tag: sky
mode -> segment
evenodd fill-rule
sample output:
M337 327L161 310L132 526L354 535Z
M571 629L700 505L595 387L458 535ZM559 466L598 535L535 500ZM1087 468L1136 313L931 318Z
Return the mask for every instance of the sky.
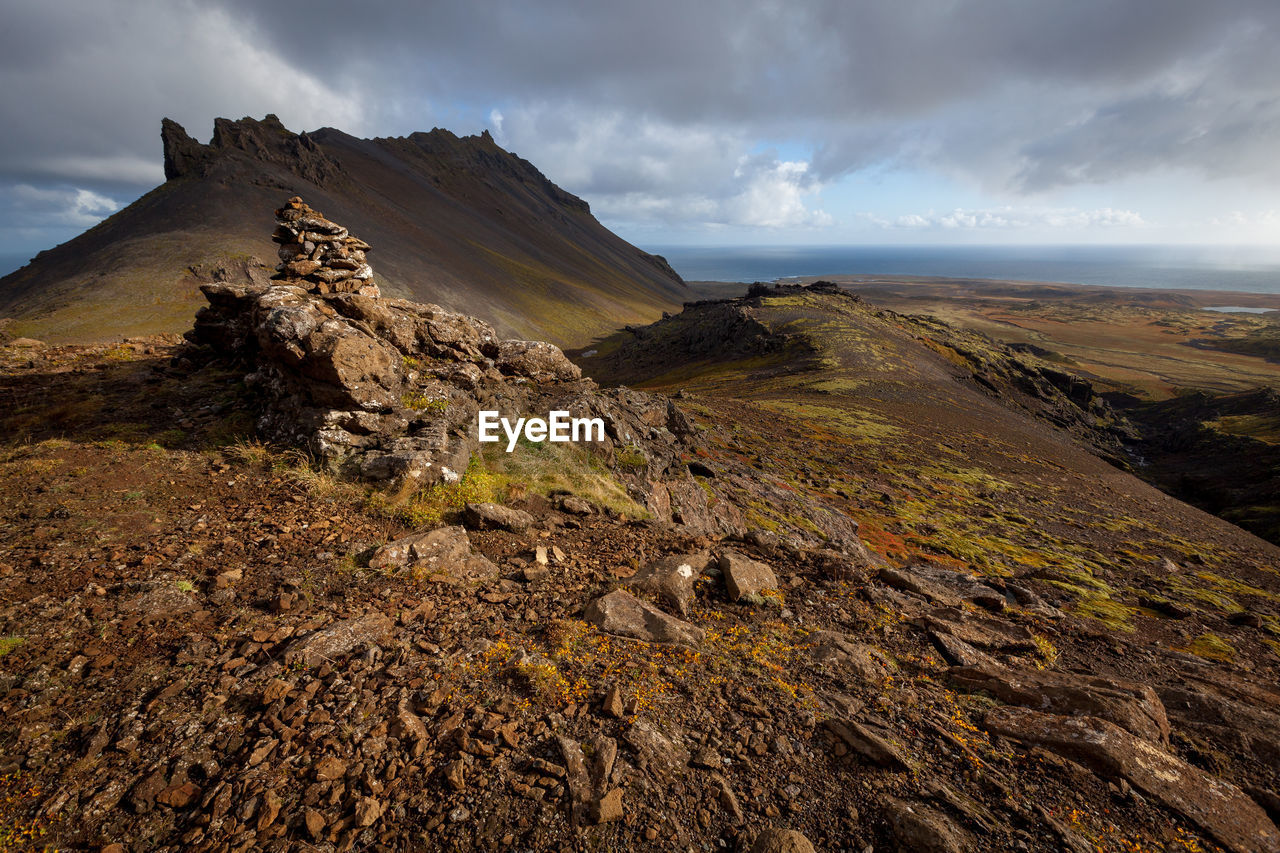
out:
M1280 4L1273 0L681 0L516 0L263 3L258 0L0 0L0 253L31 253L64 241L163 182L160 122L166 115L206 142L215 118L276 114L295 132L333 126L360 137L397 136L441 126L463 135L485 130L566 189L586 199L600 220L636 245L1066 244L1280 244Z

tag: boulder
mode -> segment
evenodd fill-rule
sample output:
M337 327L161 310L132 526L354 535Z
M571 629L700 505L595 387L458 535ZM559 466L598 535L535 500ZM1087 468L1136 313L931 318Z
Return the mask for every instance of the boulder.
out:
M326 662L332 662L360 647L369 645L392 630L393 624L390 618L376 611L363 617L341 620L294 641L286 649L284 655L285 663L290 666L296 662L308 666L318 666Z
M801 647L817 663L837 672L847 672L864 681L879 683L896 669L886 654L872 646L852 640L848 635L831 631L818 631L808 636Z
M693 646L700 645L705 633L697 627L671 616L624 590L616 590L589 604L584 614L585 619L607 633L654 643L666 643Z
M895 770L909 770L911 766L908 753L901 747L890 739L889 732L854 720L846 720L828 719L824 724L827 729L836 736L852 751L866 761L874 765Z
M540 382L549 381L575 381L581 378L581 370L569 360L559 348L547 342L537 341L506 340L498 344L496 367L505 374L524 377Z
M1159 745L1168 746L1170 729L1164 706L1154 690L1149 686L1120 679L1060 672L1013 669L989 664L984 666L954 667L949 672L950 681L959 688L971 692L984 692L1006 703L1064 715L1097 717L1117 724L1137 736Z
M972 646L982 649L993 649L1008 652L1030 651L1035 649L1034 634L1024 626L994 617L973 616L955 608L941 608L925 618L925 626L935 632L948 634Z
M669 555L644 567L628 581L634 587L651 592L677 609L681 615L687 615L693 600L695 583L709 564L710 558L706 552L692 554L677 554Z
M415 577L451 582L461 582L483 580L494 577L500 570L484 556L473 551L465 529L455 525L413 534L383 545L370 557L370 569L407 571Z
M1094 770L1107 779L1122 779L1193 822L1234 853L1256 853L1260 851L1280 851L1280 832L1265 812L1236 786L1192 766L1106 720L1087 716L1071 717L1012 707L1001 707L988 712L983 721L985 730L1023 743L1044 747Z
M516 532L523 532L533 525L535 519L529 513L519 510L492 503L472 503L465 505L463 516L467 526L479 530L491 530L500 529Z
M771 568L767 565L734 551L724 551L719 555L718 562L719 568L722 573L729 599L736 602L744 598L757 597L767 591L777 591L779 587L777 577Z
M901 850L917 853L959 853L972 848L963 842L964 834L944 814L919 802L909 802L888 796L884 802L884 815Z

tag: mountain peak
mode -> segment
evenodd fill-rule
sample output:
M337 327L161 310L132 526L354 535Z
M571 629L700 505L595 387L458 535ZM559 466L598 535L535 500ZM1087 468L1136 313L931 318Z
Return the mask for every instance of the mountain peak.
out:
M167 180L179 179L192 174L205 175L213 164L222 159L239 154L254 160L284 167L298 176L321 185L340 173L341 168L335 161L323 154L308 133L292 133L275 114L268 114L260 121L249 117L233 120L219 117L214 120L214 131L209 145L203 145L191 137L181 125L168 118L162 120L161 136L164 149L165 176Z
M480 317L507 336L546 339L564 346L580 346L624 323L649 322L684 300L685 284L662 258L643 252L607 230L591 214L587 203L557 186L531 163L503 149L488 133L460 137L443 128L392 138L362 139L331 127L295 134L274 114L260 118L216 119L208 143L200 142L170 117L160 122L166 183L78 237L44 253L24 268L0 279L0 313L25 324L26 334L48 341L97 340L123 335L176 332L188 327L199 285L211 281L259 284L271 274L264 211L278 207L282 198L302 197L380 248L376 285L390 297L409 297Z

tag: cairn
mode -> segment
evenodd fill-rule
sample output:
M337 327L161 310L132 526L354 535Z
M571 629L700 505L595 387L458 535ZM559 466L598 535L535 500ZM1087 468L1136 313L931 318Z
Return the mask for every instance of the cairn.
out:
M373 280L373 273L365 254L372 249L365 241L350 235L347 229L329 220L295 196L276 212L277 227L272 236L273 241L280 244L279 255L281 262L273 279L302 285L309 291L317 294L340 293L354 293L377 298L381 292Z

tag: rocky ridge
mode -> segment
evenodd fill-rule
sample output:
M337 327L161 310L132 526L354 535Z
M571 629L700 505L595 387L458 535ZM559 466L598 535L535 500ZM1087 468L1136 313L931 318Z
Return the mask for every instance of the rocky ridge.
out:
M824 371L840 366L823 340L827 330L765 318L786 311L787 301L816 296L836 301L844 311L859 316L864 325L905 332L964 371L964 378L992 397L1072 434L1111 462L1128 465L1127 447L1137 438L1135 429L1087 380L1041 358L1029 350L1010 347L977 332L960 329L932 317L901 314L873 307L855 293L823 280L809 284L753 284L743 297L685 302L683 312L643 327L629 326L609 353L583 361L594 375L616 382L662 381L664 376L738 361L749 364L757 377L767 378Z

